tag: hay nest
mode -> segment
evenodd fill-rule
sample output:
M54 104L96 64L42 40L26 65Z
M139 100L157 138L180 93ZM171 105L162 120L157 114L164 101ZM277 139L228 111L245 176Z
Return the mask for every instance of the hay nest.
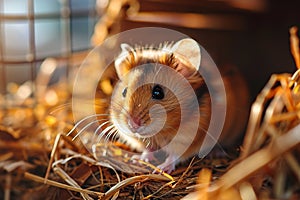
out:
M18 91L32 83L26 83L20 86L15 84L9 85L9 95L0 98L2 109L0 115L1 122L0 131L0 196L4 199L167 199L294 199L300 199L300 122L299 118L300 100L299 84L300 80L300 60L298 39L296 35L297 30L294 26L291 30L291 49L298 69L293 75L289 74L273 75L252 106L247 131L240 151L235 149L226 157L210 156L204 159L194 158L178 167L175 171L170 174L163 173L159 174L151 174L148 170L156 167L142 161L137 165L129 165L130 156L122 150L129 150L124 144L115 143L98 144L97 159L87 151L79 141L73 141L65 135L74 127L69 103L70 95L67 84L63 81L49 87L43 87L45 83L40 82L45 74L40 73L36 81L40 88L37 103L29 96L22 97L18 96ZM121 170L129 166L137 172L126 173ZM45 60L49 64L53 64L53 60Z

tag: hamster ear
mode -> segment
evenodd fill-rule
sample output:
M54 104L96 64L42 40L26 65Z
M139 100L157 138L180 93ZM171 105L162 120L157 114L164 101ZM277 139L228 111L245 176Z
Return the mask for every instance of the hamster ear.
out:
M115 60L115 62L114 63L117 74L120 79L130 70L129 67L128 63L125 62L127 57L130 55L132 55L134 59L135 55L135 52L133 48L129 45L125 43L123 43L119 46L121 47L121 52Z
M121 53L125 52L129 53L127 52L134 51L133 46L132 48L129 44L123 43L120 45L122 51L121 52Z
M196 41L192 39L188 38L185 38L175 43L172 48L172 52L179 55L184 57L185 58L192 64L194 68L198 71L199 67L200 67L201 57L201 52L200 47Z

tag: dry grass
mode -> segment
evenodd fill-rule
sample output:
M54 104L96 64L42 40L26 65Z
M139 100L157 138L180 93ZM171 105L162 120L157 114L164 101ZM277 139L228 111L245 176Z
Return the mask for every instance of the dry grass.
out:
M218 157L213 154L204 159L194 158L178 167L173 173L152 174L151 171L156 167L144 162L133 164L130 160L126 146L118 143L97 144L96 156L91 155L78 140L74 142L70 137L65 136L73 127L69 100L71 94L62 91L68 91L64 83L48 87L44 90L40 97L50 91L54 91L58 97L55 103L41 97L36 104L29 96L17 102L15 96L20 86L16 85L11 85L9 104L5 100L1 100L3 108L0 113L1 124L0 129L0 195L2 199L133 199L258 199L300 199L300 134L299 111L300 107L299 76L299 68L300 62L298 38L296 34L296 28L291 28L291 49L298 69L293 75L287 74L273 75L252 106L248 127L240 153L233 148L232 155L225 157ZM122 171L126 167L130 167L132 173L126 173ZM57 106L63 104L62 108Z

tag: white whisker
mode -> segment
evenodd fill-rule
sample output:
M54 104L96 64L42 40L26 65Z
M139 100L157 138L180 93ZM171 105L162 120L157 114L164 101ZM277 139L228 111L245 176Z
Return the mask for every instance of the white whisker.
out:
M112 141L116 141L118 137L118 131L115 127L115 131L112 137Z
M113 127L110 131L105 138L104 142L107 143L109 139L109 137L115 133L116 131L115 127Z
M109 131L113 128L114 128L114 125L111 125L107 127L100 133L101 137L101 138Z
M64 103L64 104L57 106L54 108L50 110L49 115L53 115L54 113L64 109L65 108L72 105L70 104L72 103Z
M89 127L93 124L96 123L100 122L101 121L106 120L104 119L99 119L101 120L96 120L89 123L82 128L72 139L73 140L74 140L83 132Z
M96 114L94 115L90 115L84 118L77 122L76 123L72 129L67 133L67 137L68 136L82 123L86 120L92 118L93 117L108 116L108 114Z
M94 132L96 135L100 129L105 125L111 122L109 121L107 121L103 123L99 126L97 128Z
M151 139L148 139L147 142L146 146L144 147L148 148L149 148L149 147L151 143ZM145 141L145 143L146 143L146 142Z
M103 132L107 133L107 135L105 137L104 141L107 142L108 140L109 135L110 137L111 132L115 130L115 129L114 125L110 125L112 126L108 126L106 129L105 128Z

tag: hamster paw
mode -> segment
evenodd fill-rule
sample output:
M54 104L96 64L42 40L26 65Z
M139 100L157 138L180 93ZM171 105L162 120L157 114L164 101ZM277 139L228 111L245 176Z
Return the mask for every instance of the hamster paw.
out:
M147 151L143 151L142 154L137 154L132 156L131 161L132 159L135 164L137 161L137 160L141 160L147 162L152 162L150 161L154 160L154 156L152 152Z
M163 163L157 166L157 168L163 171L164 172L168 173L168 174L175 170L175 168L177 161L177 156L171 155L169 155ZM153 173L160 173L162 172L158 170L154 170Z

